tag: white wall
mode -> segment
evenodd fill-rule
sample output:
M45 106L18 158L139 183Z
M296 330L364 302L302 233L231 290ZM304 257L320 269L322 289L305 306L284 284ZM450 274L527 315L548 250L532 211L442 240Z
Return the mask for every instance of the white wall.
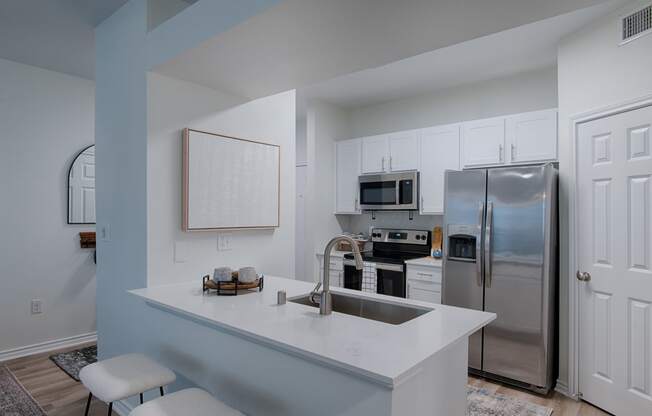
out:
M213 268L224 265L234 268L252 265L265 274L294 277L295 196L295 95L292 91L240 104L243 100L194 84L151 73L148 77L148 259L148 286L192 280L200 281L202 275L212 273ZM232 241L232 250L218 251L217 232L182 232L181 227L181 136L184 127L277 144L281 147L280 227L274 230L255 230L229 231Z
M560 380L565 383L568 378L567 363L568 336L567 332L568 308L568 269L569 255L568 226L569 222L568 201L573 192L568 186L568 177L573 168L570 153L571 140L570 131L570 121L572 116L635 99L652 93L652 78L650 70L652 66L652 35L646 36L623 46L619 46L620 27L619 22L620 16L636 10L635 7L650 3L633 2L622 9L599 21L593 23L587 28L565 39L560 46L558 55L559 77L559 145L560 167L560 221L561 313Z
M556 68L552 67L506 77L447 89L409 98L391 101L386 103L353 109L350 120L352 137L357 137L439 125L502 115L557 107Z
M67 225L67 177L69 167L77 153L84 147L94 143L94 86L91 81L9 61L0 59L0 125L2 129L0 159L0 193L3 197L0 212L0 334L0 358L3 351L62 338L95 332L95 268L92 249L80 249L78 232L94 230L94 226ZM30 315L30 299L42 299L44 314Z
M305 241L306 269L303 277L298 277L303 280L316 281L319 276L319 269L316 257L316 252L323 252L326 243L332 238L348 228L348 216L334 216L335 202L335 141L348 137L350 130L347 113L333 105L318 101L314 101L309 104L307 111L307 161L305 230L306 236Z

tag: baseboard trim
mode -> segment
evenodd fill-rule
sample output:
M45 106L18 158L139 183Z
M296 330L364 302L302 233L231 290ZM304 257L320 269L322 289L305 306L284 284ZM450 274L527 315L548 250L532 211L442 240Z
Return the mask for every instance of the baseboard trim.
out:
M91 333L78 335L26 346L3 351L0 351L0 362L11 360L18 358L47 352L59 349L71 347L81 344L93 342L97 342L97 335L96 331Z
M555 391L565 396L573 398L574 397L571 397L569 392L568 385L563 381L558 379L556 383Z

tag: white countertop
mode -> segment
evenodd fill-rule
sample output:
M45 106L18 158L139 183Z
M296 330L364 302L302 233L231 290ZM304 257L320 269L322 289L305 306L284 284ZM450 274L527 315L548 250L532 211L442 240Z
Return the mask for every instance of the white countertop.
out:
M392 388L408 377L420 363L459 340L469 335L495 319L496 314L421 302L338 288L333 288L331 292L343 292L362 297L381 299L390 302L423 306L434 310L400 325L393 325L334 312L328 316L320 316L317 308L289 302L281 306L276 305L277 290L286 290L288 299L308 293L315 287L311 283L275 277L266 276L264 290L237 296L218 296L214 293L203 295L198 282L153 287L129 291L153 305L173 313L187 316L236 334L252 341L268 345L346 372L355 374L376 383Z
M426 257L407 260L404 262L409 265L417 265L422 266L437 267L441 268L442 266L442 260L440 259L436 259L433 257L430 256Z

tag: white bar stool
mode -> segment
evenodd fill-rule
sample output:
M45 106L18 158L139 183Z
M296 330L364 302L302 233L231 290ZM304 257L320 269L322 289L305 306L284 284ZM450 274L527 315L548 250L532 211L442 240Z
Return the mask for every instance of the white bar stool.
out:
M130 416L244 416L244 414L228 406L215 398L205 391L198 388L190 388L169 394L164 397L157 398L139 406L130 412Z
M113 401L121 400L131 396L140 395L140 403L143 404L143 392L159 387L161 396L165 395L162 387L174 382L176 378L174 372L141 354L127 354L94 363L84 367L79 373L79 377L84 386L90 391L84 416L88 416L92 396L96 397L109 405L108 415L112 414Z

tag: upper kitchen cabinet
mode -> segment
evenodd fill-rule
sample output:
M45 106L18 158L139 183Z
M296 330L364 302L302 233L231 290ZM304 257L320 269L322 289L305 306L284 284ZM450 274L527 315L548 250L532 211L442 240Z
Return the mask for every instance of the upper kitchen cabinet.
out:
M505 140L505 117L494 118L472 121L463 124L462 150L462 162L464 168L484 166L500 165L505 162L504 156Z
M557 160L557 109L546 110L519 114L507 117L506 126L507 141L509 145L508 161L512 164Z
M362 173L367 174L407 171L418 169L419 157L418 138L416 130L407 131L362 138Z
M420 156L419 160L421 202L420 207L420 213L430 215L444 214L444 171L449 170L460 170L460 125L456 124L424 129L420 132Z
M379 136L374 136L362 138L362 173L366 174L377 173L384 173L389 167L389 158L388 139L386 135L377 135Z
M362 139L343 140L336 142L336 195L335 214L356 214L360 213L358 199L358 177L361 173L361 153Z
M462 164L464 168L468 168L537 163L557 160L557 109L551 109L463 123L462 150Z
M389 171L393 172L414 170L418 169L419 159L419 148L417 131L414 130L388 134L389 152Z

